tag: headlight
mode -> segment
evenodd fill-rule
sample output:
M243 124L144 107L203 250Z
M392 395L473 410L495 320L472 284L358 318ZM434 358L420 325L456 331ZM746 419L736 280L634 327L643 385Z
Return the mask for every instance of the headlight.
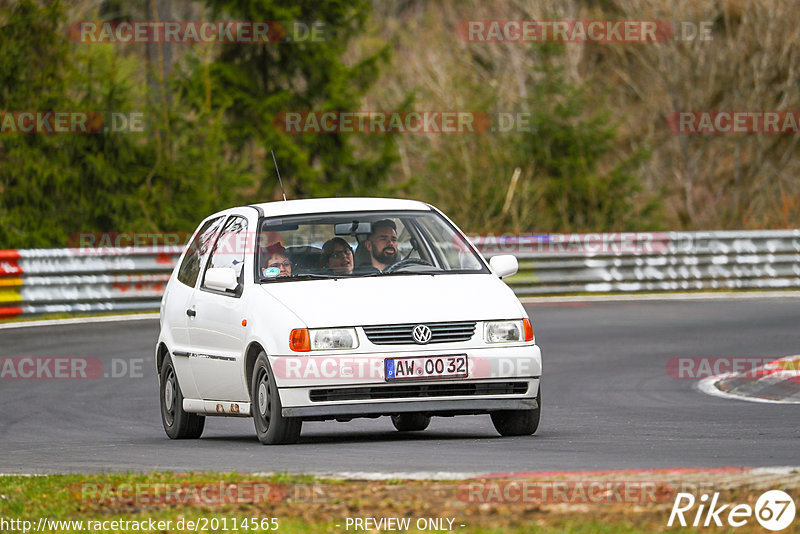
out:
M353 349L359 347L357 336L355 329L349 328L345 329L313 329L309 330L311 339L311 350L324 350Z
M503 321L493 321L484 323L484 339L486 343L520 342L524 340L524 330L523 321L521 320Z

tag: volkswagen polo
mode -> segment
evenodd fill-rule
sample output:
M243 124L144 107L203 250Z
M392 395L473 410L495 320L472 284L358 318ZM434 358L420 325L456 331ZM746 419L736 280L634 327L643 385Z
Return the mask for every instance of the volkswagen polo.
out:
M427 203L401 199L339 198L273 202L233 208L213 214L201 222L181 256L167 284L160 308L160 332L155 352L163 427L170 438L200 438L207 416L252 417L258 438L264 444L296 443L304 421L389 417L398 431L424 431L432 417L489 414L496 430L503 436L534 434L539 424L541 407L541 352L535 342L532 324L517 297L501 279L516 273L518 266L515 256L494 256L487 262L469 240L443 213Z

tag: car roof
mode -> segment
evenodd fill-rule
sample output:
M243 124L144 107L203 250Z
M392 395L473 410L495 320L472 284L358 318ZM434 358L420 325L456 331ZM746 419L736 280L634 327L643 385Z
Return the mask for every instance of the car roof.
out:
M356 197L352 198L321 198L270 202L251 205L261 209L266 217L300 214L336 212L365 211L404 210L418 210L431 211L431 206L423 202L405 199Z

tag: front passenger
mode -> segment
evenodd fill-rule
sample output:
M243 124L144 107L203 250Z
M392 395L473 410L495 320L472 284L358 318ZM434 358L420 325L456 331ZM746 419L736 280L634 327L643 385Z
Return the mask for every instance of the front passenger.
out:
M327 241L323 245L322 266L330 270L333 274L340 275L347 275L352 274L353 270L354 257L353 252L349 244L343 239L339 237L334 237Z

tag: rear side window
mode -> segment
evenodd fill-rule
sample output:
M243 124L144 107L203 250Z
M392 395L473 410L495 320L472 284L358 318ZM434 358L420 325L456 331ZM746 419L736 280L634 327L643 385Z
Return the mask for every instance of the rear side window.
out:
M224 219L224 216L209 220L202 224L188 248L180 267L177 278L182 283L190 287L194 287L198 278L202 261L208 253L218 232L219 227Z

